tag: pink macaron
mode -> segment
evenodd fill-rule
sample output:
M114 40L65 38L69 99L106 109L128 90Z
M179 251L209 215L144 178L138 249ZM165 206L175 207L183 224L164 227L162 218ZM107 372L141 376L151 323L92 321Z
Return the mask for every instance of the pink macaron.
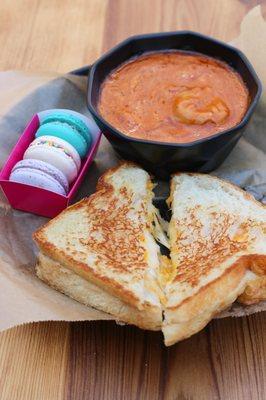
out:
M81 161L80 157L78 153L72 145L64 140L53 136L41 136L43 137L36 138L30 145L24 154L24 159L34 159L46 162L52 165L61 171L66 177L69 183L72 183L77 176L81 165Z
M12 181L42 188L62 195L67 195L69 188L68 181L63 173L51 164L39 160L31 159L26 159L18 162L13 168L10 175L9 180Z

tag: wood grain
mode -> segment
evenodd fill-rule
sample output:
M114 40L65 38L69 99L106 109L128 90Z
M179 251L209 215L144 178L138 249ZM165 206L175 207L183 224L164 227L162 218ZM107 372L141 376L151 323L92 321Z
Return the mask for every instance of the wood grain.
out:
M198 31L205 34L213 35L222 40L229 41L238 36L240 23L247 11L260 2L254 1L216 0L157 0L149 1L137 0L131 1L118 0L114 1L110 1L107 10L106 18L107 22L105 26L104 51L110 48L120 41L134 34L161 31L181 30L186 29Z
M66 72L81 66L92 63L101 53L107 1L103 0L55 0L12 0L0 0L0 38L1 48L0 69L18 69Z
M9 330L1 335L0 346L0 396L1 400L16 399L34 399L38 400L59 399L63 398L65 387L67 368L67 364L69 357L69 327L67 324L53 323L46 323L44 324L30 324Z
M229 319L212 321L206 329L193 337L170 348L163 347L161 333L147 332L128 326L118 326L113 322L74 323L54 322L32 324L16 328L0 334L0 400L63 400L67 399L120 400L195 400L266 400L266 313L245 318ZM262 2L265 8L266 1L210 0L46 0L0 0L0 44L1 48L0 69L51 70L65 72L92 62L103 52L131 34L164 30L187 29L196 30L228 41L238 35L241 21L249 9Z

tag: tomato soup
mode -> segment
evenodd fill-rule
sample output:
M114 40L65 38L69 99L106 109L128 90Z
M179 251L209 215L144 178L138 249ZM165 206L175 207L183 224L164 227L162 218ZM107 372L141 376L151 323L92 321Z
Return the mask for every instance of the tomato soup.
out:
M171 50L166 52L145 53L137 58L131 59L114 70L107 76L101 86L98 102L98 110L104 119L121 132L131 137L149 140L179 143L187 143L207 137L230 128L239 123L245 114L249 103L249 96L248 91L240 75L225 63L198 53L183 52Z

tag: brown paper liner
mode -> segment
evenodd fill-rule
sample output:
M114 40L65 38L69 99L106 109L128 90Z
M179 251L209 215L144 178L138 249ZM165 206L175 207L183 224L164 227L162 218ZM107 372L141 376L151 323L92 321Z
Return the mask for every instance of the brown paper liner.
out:
M59 320L73 321L88 320L108 320L113 319L110 315L80 304L48 287L36 277L34 270L36 251L32 239L32 232L45 222L44 218L14 210L7 203L2 193L0 195L0 331L24 323L36 321ZM86 78L73 76L59 76L55 74L29 74L22 72L9 71L0 73L0 84L1 88L0 97L0 166L2 166L16 142L23 129L34 113L51 108L69 108L88 115L85 98L86 88ZM225 162L214 174L230 180L254 194L257 199L265 202L266 190L266 121L265 92L245 136L241 140ZM241 35L232 43L242 49L254 66L263 83L266 83L266 25L258 5L244 19L241 25ZM117 163L117 159L107 141L103 137L96 159L78 193L77 200L91 193L95 190L96 181L103 171ZM238 316L248 315L257 312L266 310L266 302L247 307L236 304L229 310L222 313L219 317Z

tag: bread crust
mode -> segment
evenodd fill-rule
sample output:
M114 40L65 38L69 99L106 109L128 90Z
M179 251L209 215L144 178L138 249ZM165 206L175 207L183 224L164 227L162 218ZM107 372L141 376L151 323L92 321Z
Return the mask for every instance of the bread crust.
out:
M119 321L135 325L143 329L154 330L160 330L162 322L162 313L157 311L156 307L141 311L129 305L121 300L117 297L112 295L90 282L76 274L59 263L40 253L39 256L36 267L36 272L38 277L50 286L63 293L75 300L87 306L91 306L112 315L117 321Z
M94 200L103 195L107 196L113 192L113 188L108 181L108 177L112 175L121 168L134 167L139 168L136 164L128 162L122 162L121 164L106 171L100 178L97 185L97 191L88 198L86 198L75 204L69 207L56 217L40 228L33 234L33 238L38 245L42 253L54 260L56 260L66 268L103 289L113 295L118 297L126 303L139 309L140 310L151 310L154 306L147 301L144 301L137 296L136 296L134 292L126 288L121 284L95 270L86 263L79 261L64 251L59 249L56 245L48 241L45 235L45 230L50 227L71 210L77 211L85 206L89 209ZM161 313L161 307L157 307L159 313Z
M165 310L164 314L165 318L162 329L165 340L165 345L169 346L179 341L189 337L203 328L214 316L222 311L232 304L240 294L244 291L246 283L245 278L248 260L247 257L242 257L229 268L219 277L205 286L201 287L196 294L186 299L175 307L171 307Z
M266 300L266 255L261 255L256 254L249 256L249 268L257 277L252 280L248 282L243 293L238 297L237 301L242 304L247 305L255 304L261 301Z
M83 278L93 283L106 290L113 295L117 295L129 304L138 307L144 307L140 303L138 298L134 294L133 292L126 290L124 286L112 280L105 276L103 276L96 271L87 264L82 262L78 261L63 251L59 250L53 243L48 243L43 233L43 228L46 228L53 224L55 220L61 216L71 208L72 210L74 209L78 210L79 206L83 206L83 202L89 201L91 198L86 200L82 200L65 210L58 216L51 220L43 227L42 227L34 233L33 238L36 242L43 253L44 254L53 259L57 260L66 268L74 272L79 275ZM91 195L94 196L95 194Z

